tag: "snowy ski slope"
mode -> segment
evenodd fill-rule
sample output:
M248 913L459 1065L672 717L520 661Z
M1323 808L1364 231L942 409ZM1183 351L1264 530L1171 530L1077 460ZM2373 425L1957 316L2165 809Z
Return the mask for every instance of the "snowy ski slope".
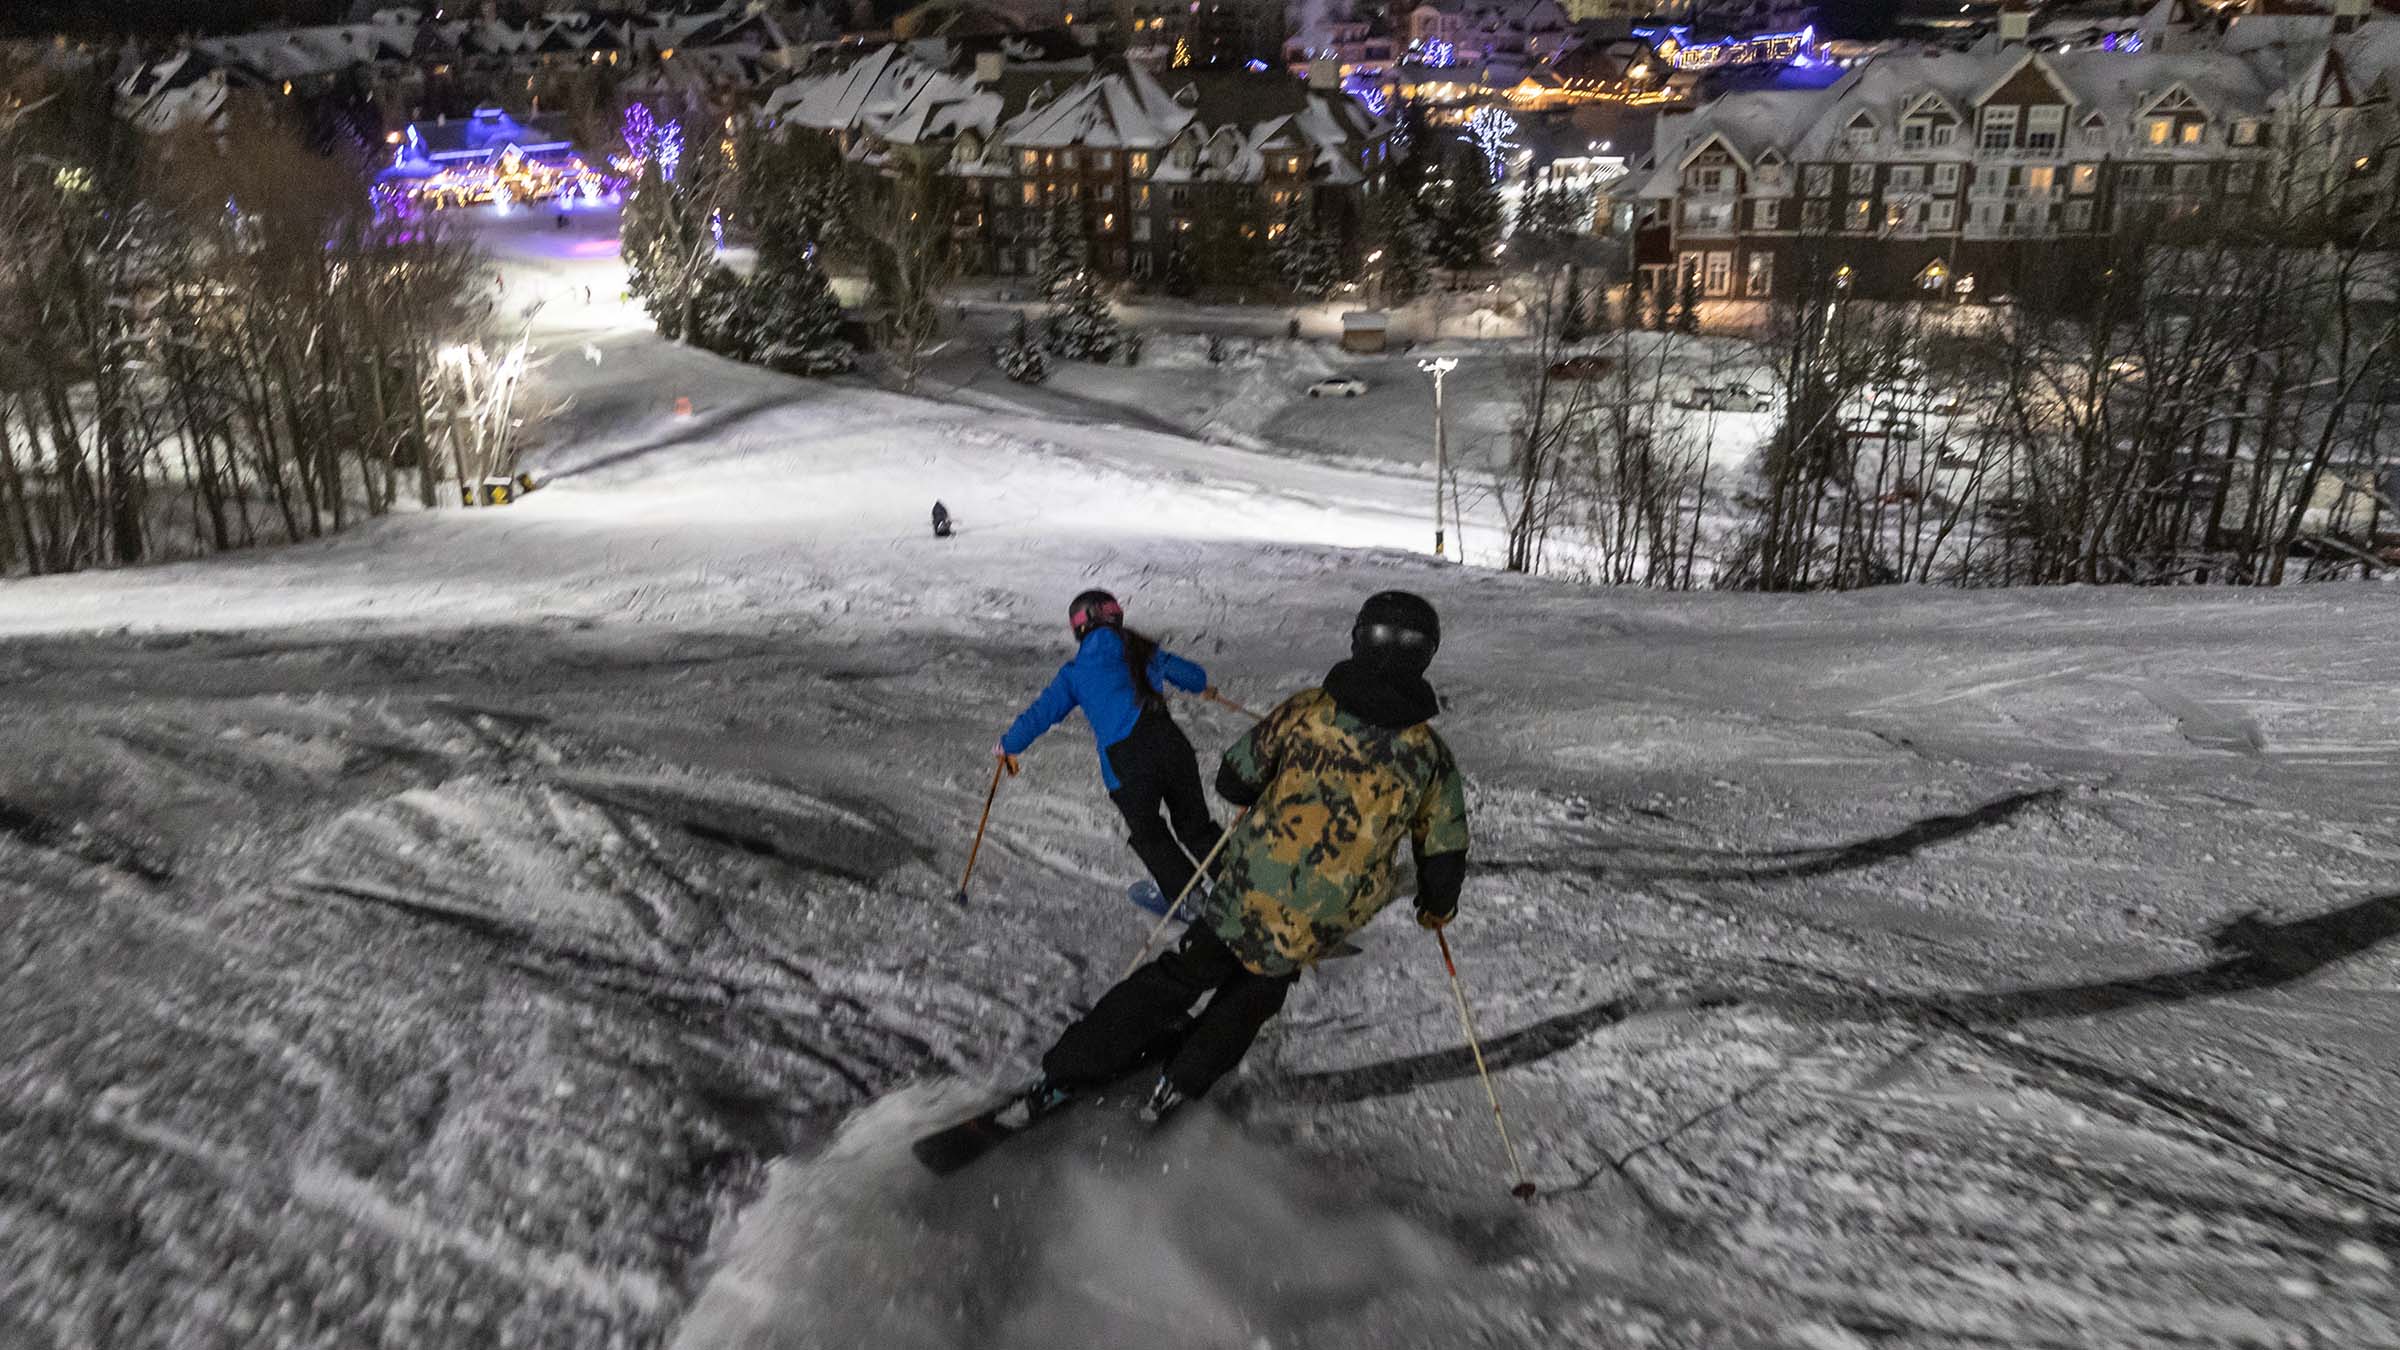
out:
M543 318L568 412L545 491L506 511L421 515L275 554L0 586L0 1029L0 1346L143 1347L2373 1346L2400 1345L2400 694L2391 588L1754 598L1592 591L1437 565L1422 555L1424 481L770 376L656 344L607 303ZM1443 607L1443 725L1473 779L1475 866L1455 940L1540 1203L1515 1206L1430 941L1398 915L1361 935L1367 953L1308 978L1241 1076L1186 1127L1145 1142L1098 1115L938 1185L908 1162L905 1137L1009 1081L1134 952L1146 923L1119 895L1133 871L1078 727L1044 740L1003 794L969 909L949 897L998 729L1066 653L1065 598L1098 583L1254 706L1314 680L1365 593L1401 584ZM580 285L568 264L525 263L508 291ZM1193 705L1184 723L1210 749L1238 730L1227 713ZM938 495L962 521L937 545L924 519Z

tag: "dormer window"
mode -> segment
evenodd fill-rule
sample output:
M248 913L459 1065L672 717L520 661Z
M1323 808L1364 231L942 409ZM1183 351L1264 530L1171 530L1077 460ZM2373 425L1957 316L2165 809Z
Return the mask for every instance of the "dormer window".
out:
M1901 129L1901 145L1904 150L1921 150L1928 145L1931 123L1925 118L1912 118L1905 122Z
M2096 114L2084 120L2079 132L2081 143L2087 146L2096 146L2105 145L2107 138L2107 128L2105 119Z
M1862 113L1849 123L1845 135L1846 142L1850 148L1862 150L1871 148L1875 141L1877 129L1873 120Z
M2254 146L2260 143L2260 123L2253 119L2245 119L2235 123L2232 132L2232 143L2237 146Z
M1188 83L1176 91L1172 98L1178 105L1186 107L1196 107L1199 97L1199 93L1195 84Z
M1978 144L1980 149L1987 151L2005 151L2015 148L2020 109L2015 105L1986 106L1982 111Z
M2027 150L2044 151L2059 149L2062 143L2065 111L2064 105L2034 105L2026 109L2024 143Z

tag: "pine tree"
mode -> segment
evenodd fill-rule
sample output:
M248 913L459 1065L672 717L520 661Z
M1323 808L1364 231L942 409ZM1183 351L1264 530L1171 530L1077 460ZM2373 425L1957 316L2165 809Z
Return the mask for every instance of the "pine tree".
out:
M821 269L810 255L768 266L764 260L747 285L745 312L754 324L749 360L791 374L818 376L848 372L855 364L855 351L843 333L842 309Z
M1472 171L1450 180L1441 192L1433 232L1433 256L1440 265L1457 272L1485 265L1498 241L1503 210L1498 184L1482 173Z
M1676 330L1689 334L1698 332L1698 308L1701 287L1697 267L1686 266L1682 273L1675 318Z
M1273 259L1279 281L1297 297L1320 301L1330 296L1342 281L1339 254L1333 240L1323 231L1313 212L1302 202L1296 202L1284 211L1273 245Z
M1570 266L1567 271L1559 321L1560 340L1569 345L1580 343L1586 335L1585 300L1578 269Z
M1662 274L1656 278L1655 283L1650 289L1651 310L1648 327L1662 332L1668 328L1677 286L1670 277Z
M1198 282L1195 260L1187 231L1176 231L1171 240L1161 278L1162 287L1169 295L1187 299L1198 292Z
M1010 380L1022 383L1036 384L1046 381L1050 372L1048 355L1036 340L1029 321L1020 313L1005 344L996 350L995 359L997 365Z
M1045 211L1037 245L1037 268L1043 296L1054 301L1062 299L1077 279L1090 269L1083 207L1078 199L1070 198Z
M1087 270L1076 274L1045 321L1044 344L1049 352L1066 359L1105 363L1118 353L1124 336L1095 277Z
M1414 197L1395 191L1383 194L1377 202L1373 236L1375 250L1380 254L1382 301L1388 305L1404 305L1425 291L1430 281L1427 252L1429 232Z
M701 277L695 287L691 305L691 328L684 336L699 347L739 360L750 360L752 349L749 316L745 314L745 285L740 277L722 264L712 265Z

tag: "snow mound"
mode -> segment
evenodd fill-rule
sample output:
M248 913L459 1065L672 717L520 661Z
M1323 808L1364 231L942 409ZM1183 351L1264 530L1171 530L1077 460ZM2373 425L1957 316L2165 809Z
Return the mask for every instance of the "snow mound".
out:
M774 1163L767 1192L743 1217L720 1266L681 1327L674 1350L795 1350L871 1344L893 1350L1121 1345L1245 1348L1343 1322L1397 1300L1437 1299L1469 1262L1454 1245L1309 1163L1261 1146L1203 1109L1156 1138L1107 1108L1085 1109L947 1179L927 1175L908 1152L909 1141L987 1105L991 1095L954 1081L902 1089L864 1108L818 1157Z

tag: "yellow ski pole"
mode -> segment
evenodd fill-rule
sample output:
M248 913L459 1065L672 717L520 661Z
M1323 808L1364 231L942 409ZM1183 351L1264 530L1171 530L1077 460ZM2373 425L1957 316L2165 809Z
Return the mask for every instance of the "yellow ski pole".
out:
M1510 1193L1520 1200L1530 1201L1536 1193L1536 1187L1526 1176L1510 1137L1492 1079L1485 1062L1463 990L1463 985L1446 938L1439 926L1431 929L1437 939L1448 974L1462 1026L1494 1115L1509 1166L1517 1181Z

